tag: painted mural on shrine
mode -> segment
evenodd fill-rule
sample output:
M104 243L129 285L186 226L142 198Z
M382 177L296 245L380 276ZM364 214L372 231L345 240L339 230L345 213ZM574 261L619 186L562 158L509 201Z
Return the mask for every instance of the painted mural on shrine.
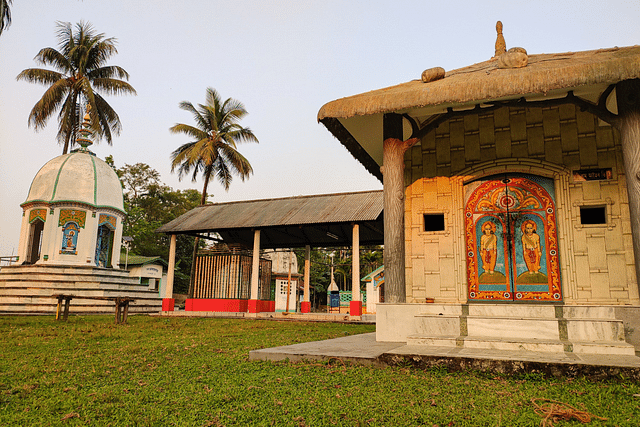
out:
M476 184L468 196L465 211L465 227L467 258L468 295L470 300L548 300L557 301L562 299L559 264L555 205L553 199L553 182L539 177L519 176L499 176Z

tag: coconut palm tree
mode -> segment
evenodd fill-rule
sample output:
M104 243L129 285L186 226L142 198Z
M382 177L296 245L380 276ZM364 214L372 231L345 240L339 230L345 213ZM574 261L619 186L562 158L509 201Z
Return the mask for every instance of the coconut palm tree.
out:
M179 180L185 175L190 174L194 183L201 174L204 181L201 199L201 206L206 203L208 186L211 179L217 179L227 191L234 175L238 175L244 181L253 171L249 161L237 151L237 143L244 142L258 142L257 138L249 128L242 127L238 122L248 114L243 104L236 100L229 98L223 102L217 90L208 87L206 94L206 104L198 104L197 108L190 102L184 101L179 104L180 108L191 113L195 121L195 126L184 124L177 124L170 128L170 132L184 134L190 137L192 141L182 145L171 154L172 163L171 172L177 169ZM196 236L193 253L189 297L193 296L195 264L199 240Z
M11 25L11 15L9 6L12 2L12 0L0 0L0 35L7 28Z
M170 128L171 133L181 133L190 136L194 140L182 145L171 154L172 164L172 172L177 169L179 180L185 175L191 173L193 183L197 180L198 175L202 175L204 182L201 202L202 206L206 203L208 186L211 178L217 178L227 191L234 175L238 175L244 181L253 171L249 161L237 151L237 142L259 142L252 131L239 125L238 122L248 114L243 104L236 100L230 98L222 102L219 94L214 88L208 88L206 95L206 104L199 104L197 109L192 103L184 101L179 104L180 108L193 114L196 125L177 124Z
M115 38L106 38L103 33L97 34L91 24L82 22L75 25L75 31L71 24L58 22L57 37L59 41L59 50L50 47L42 49L34 59L40 64L52 66L58 71L36 68L26 69L17 76L17 80L23 80L50 86L33 108L29 117L29 126L33 125L36 130L42 129L55 111L60 110L58 115L59 127L57 138L59 143L63 145L63 155L74 145L84 111L88 111L91 118L91 125L94 135L105 138L108 144L112 144L112 134L118 135L121 129L121 123L117 114L98 92L106 94L137 94L132 86L122 79L128 80L129 75L122 67L106 65L107 60L117 52Z

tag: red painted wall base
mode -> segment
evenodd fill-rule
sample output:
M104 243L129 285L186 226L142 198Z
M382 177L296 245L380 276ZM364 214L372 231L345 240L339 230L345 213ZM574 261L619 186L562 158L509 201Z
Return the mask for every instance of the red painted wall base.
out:
M362 301L351 301L350 304L350 315L353 316L361 316L362 314Z
M171 298L164 298L162 301L162 311L174 311L175 303L175 299Z
M311 305L311 303L309 302L303 302L305 301L301 302L301 312L304 313L310 313Z
M223 312L248 312L252 313L267 312L271 312L275 311L275 301L252 300L236 299L187 299L185 303L185 311L200 311Z

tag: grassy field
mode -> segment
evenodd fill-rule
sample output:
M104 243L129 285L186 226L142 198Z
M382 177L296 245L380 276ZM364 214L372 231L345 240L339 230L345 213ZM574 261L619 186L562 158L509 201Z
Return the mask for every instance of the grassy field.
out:
M566 403L581 411L585 421L592 414L590 425L639 426L640 420L640 384L622 378L603 382L575 379L544 378L536 375L511 377L476 372L450 373L443 370L420 370L409 368L372 368L345 364L336 359L327 363L277 363L248 361L248 352L253 349L330 338L373 331L374 326L356 325L239 320L130 317L128 324L116 326L110 316L72 316L67 323L55 323L52 316L42 317L0 317L0 425L17 426L48 425L141 425L230 426L234 425L319 426L539 426L545 414L536 412L536 405L549 408L547 399ZM556 426L584 425L574 420L554 422Z

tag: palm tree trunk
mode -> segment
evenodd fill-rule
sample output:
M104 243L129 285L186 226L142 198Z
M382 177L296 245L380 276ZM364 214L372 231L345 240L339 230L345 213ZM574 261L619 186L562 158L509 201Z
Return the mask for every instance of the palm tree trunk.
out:
M188 294L188 298L192 299L194 295L195 280L196 262L199 243L199 237L195 237L194 246L192 257L192 263L190 273L190 282ZM211 173L211 169L209 168L204 175L205 178L204 183L201 200L201 206L205 205L207 196L206 197L209 178Z

